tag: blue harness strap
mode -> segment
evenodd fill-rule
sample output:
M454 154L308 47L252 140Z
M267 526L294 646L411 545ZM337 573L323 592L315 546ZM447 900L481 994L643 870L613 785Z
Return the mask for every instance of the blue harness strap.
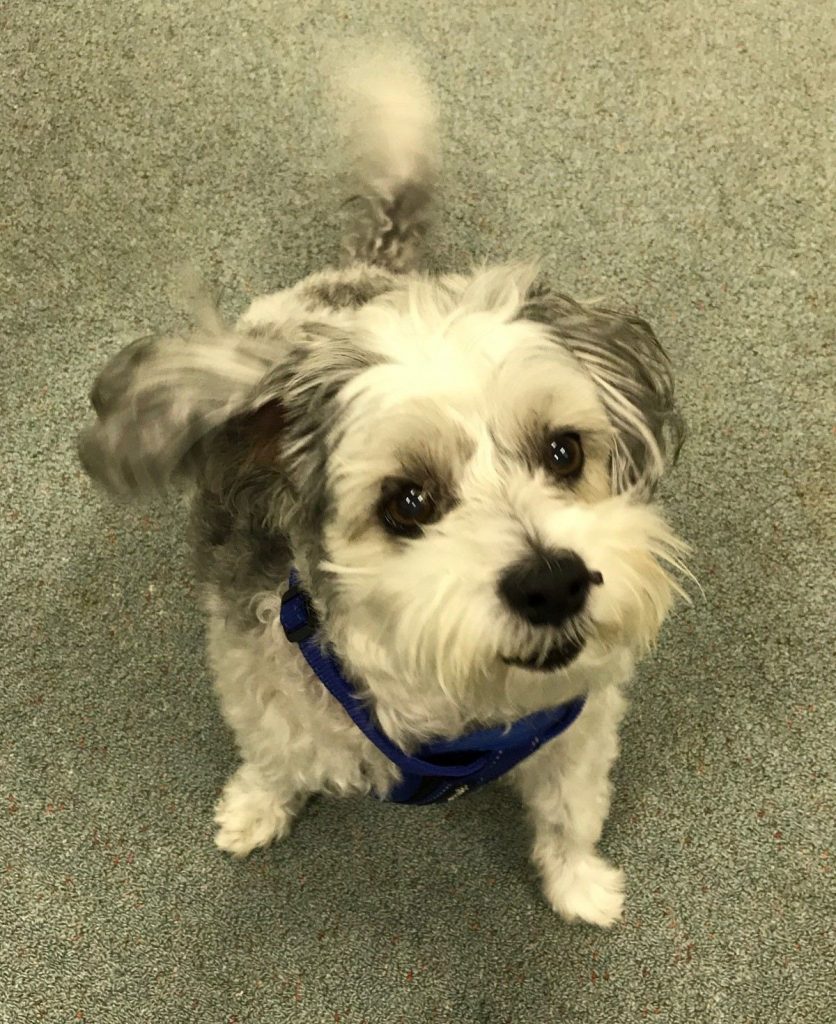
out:
M337 659L321 647L316 638L318 624L316 614L295 570L290 573L289 588L282 598L280 620L288 640L298 645L310 668L366 737L400 770L402 778L384 798L392 802L420 805L450 800L499 778L571 725L583 709L585 699L577 698L561 705L526 716L509 727L494 727L471 732L453 740L443 740L424 745L414 754L406 754L382 732L344 675Z

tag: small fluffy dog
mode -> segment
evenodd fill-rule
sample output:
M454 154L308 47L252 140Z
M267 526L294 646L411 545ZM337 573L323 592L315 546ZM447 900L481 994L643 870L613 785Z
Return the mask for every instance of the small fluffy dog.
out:
M232 329L203 301L193 336L141 339L111 359L91 391L97 418L79 440L82 463L93 478L117 495L141 495L184 484L192 489L195 560L209 615L209 656L224 714L236 737L242 760L217 803L217 846L239 856L282 836L312 793L392 795L421 751L447 749L447 765L468 767L458 738L511 736L524 720L526 752L509 774L534 820L534 855L549 903L564 917L610 926L623 911L623 874L595 852L610 800L609 768L617 752L617 730L625 705L622 688L654 639L679 587L672 575L683 549L652 502L654 486L676 452L680 435L669 363L648 324L634 315L574 301L542 284L528 263L432 277L415 270L439 167L434 108L425 84L409 62L377 56L343 74L340 93L356 196L343 265L256 300ZM291 573L290 599L304 595L308 625L295 637L280 616ZM569 707L576 719L555 736L537 730L538 714ZM341 702L313 662L321 655L352 693ZM473 787L444 786L443 799Z

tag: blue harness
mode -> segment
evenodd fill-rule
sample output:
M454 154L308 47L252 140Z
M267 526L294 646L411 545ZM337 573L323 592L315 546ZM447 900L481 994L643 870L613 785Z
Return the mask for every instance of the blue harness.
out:
M297 573L292 569L287 592L282 596L280 620L288 641L298 645L308 665L361 731L401 772L402 778L385 797L389 801L405 804L422 805L451 800L500 777L570 726L584 708L584 698L577 698L559 706L526 716L509 727L494 727L471 732L457 739L434 742L423 746L413 755L405 753L380 730L344 675L337 659L321 647L315 638L318 625L316 614L306 593L300 586Z

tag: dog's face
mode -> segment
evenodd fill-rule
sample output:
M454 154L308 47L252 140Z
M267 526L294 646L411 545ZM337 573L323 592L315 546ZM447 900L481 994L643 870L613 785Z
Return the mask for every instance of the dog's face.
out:
M277 336L258 330L258 355L238 338L248 370L224 399L222 385L203 416L168 369L135 359L130 384L105 376L98 390L123 394L118 408L111 401L87 450L87 468L113 485L114 464L133 478L169 476L204 459L203 476L220 492L258 494L259 514L289 538L294 556L323 614L325 628L353 671L374 687L430 685L478 715L514 700L508 689L583 674L614 658L632 657L652 642L677 587L666 570L680 547L648 499L665 462L668 425L674 423L667 361L644 323L546 295L525 299L530 283L524 270L513 268L440 283L421 282L376 299L327 330L308 325L276 354ZM111 422L126 407L134 408L129 450L102 452L102 438L127 434ZM166 447L161 381L168 387L181 437ZM142 393L153 407L152 430L137 430ZM154 441L154 470L140 457L146 433ZM206 355L204 371L218 362Z
M525 686L557 672L582 672L615 656L639 654L653 641L676 588L663 564L676 556L677 544L657 512L640 496L640 473L655 473L654 465L633 466L636 477L628 487L619 482L618 430L602 399L601 389L576 355L539 321L509 313L515 304L507 294L487 311L465 301L451 311L382 302L357 318L365 346L381 361L344 386L327 462L331 512L323 526L324 569L336 578L328 606L331 628L359 665L375 654L379 676L430 679L463 705L513 698L506 688Z

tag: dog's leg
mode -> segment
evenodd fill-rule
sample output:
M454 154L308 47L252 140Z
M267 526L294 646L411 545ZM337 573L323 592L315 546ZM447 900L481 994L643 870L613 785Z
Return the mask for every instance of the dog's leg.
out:
M236 622L216 595L209 597L208 652L224 717L233 730L243 762L227 781L214 813L219 829L214 840L220 849L241 857L286 835L309 796L321 787L321 778L316 775L316 745L309 742L316 723L306 721L307 708L296 659L282 638L276 635L277 597L275 614L260 630Z
M217 804L214 819L219 828L214 841L220 849L240 857L287 835L297 814L305 804L308 794L294 789L290 776L282 783L275 779L268 779L260 768L252 762L244 762L230 778Z
M294 820L310 796L325 791L334 795L367 792L375 781L383 791L388 778L365 760L363 751L370 745L336 702L324 698L322 685L309 679L309 670L299 654L278 632L278 596L269 595L267 605L276 607L260 630L238 625L218 609L218 601L211 602L208 632L209 659L215 674L215 687L225 719L233 731L243 762L229 780L216 806L215 820L219 827L215 840L219 848L240 857L287 835Z
M609 808L611 789L608 773L618 750L617 728L627 702L614 686L589 697L581 715L569 729L519 766L514 776L533 818L535 832L533 859L542 875L545 895L551 906L567 920L581 920L608 928L620 918L624 900L624 874L599 856L596 849Z

